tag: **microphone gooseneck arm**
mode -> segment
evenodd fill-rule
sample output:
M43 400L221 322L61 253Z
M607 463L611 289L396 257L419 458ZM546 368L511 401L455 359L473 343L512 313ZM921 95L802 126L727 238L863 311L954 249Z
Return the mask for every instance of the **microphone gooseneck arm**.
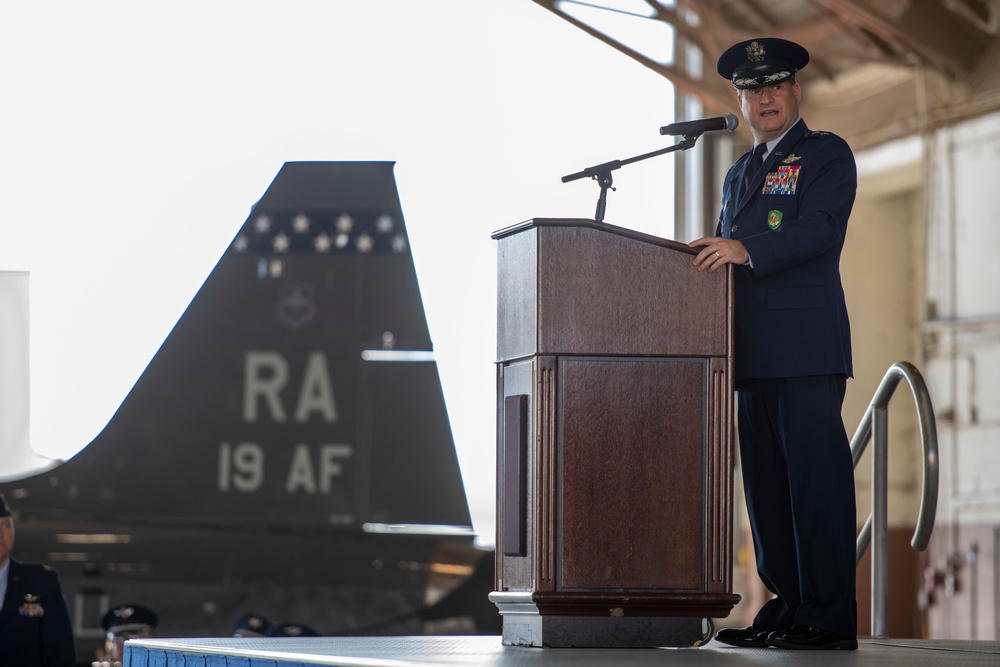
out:
M684 136L682 141L665 148L622 160L614 160L590 167L570 175L563 176L561 180L565 183L587 177L595 179L601 188L595 214L595 221L603 222L606 208L608 188L614 190L612 172L626 165L657 156L679 150L686 150L694 146L700 133L692 136Z

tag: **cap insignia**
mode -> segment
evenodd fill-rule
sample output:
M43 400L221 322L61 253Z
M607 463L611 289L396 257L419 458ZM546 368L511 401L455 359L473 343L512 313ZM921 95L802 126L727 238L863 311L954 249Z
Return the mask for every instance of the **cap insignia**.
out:
M748 59L752 62L759 62L763 60L765 56L765 50L763 44L753 40L750 44L745 47L746 49Z

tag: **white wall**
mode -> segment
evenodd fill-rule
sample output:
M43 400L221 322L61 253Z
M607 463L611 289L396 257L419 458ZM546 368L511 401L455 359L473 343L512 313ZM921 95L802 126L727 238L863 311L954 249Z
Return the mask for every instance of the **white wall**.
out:
M941 443L942 483L938 519L949 522L1000 522L1000 261L995 253L1000 246L1000 213L996 197L1000 184L1000 113L994 113L938 132L930 142L926 299L931 314L924 326L925 355L936 408Z

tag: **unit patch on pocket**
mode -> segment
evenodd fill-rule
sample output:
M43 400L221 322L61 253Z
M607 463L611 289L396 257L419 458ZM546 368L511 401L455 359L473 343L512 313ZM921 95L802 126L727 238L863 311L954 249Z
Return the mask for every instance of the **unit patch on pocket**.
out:
M773 210L768 213L767 221L769 228L773 230L778 228L780 226L783 215L781 211Z
M795 193L799 173L801 165L779 165L777 172L768 172L762 192L762 194L791 195Z

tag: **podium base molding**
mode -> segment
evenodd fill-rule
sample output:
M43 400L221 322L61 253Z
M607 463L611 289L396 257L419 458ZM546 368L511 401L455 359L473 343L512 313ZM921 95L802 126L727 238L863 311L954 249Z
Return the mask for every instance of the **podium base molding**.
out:
M613 608L598 615L586 612L553 614L542 613L532 599L532 593L492 592L488 598L498 607L503 622L502 645L509 646L560 648L628 648L689 647L701 645L711 637L713 626L710 619L694 616L626 615L622 608Z

